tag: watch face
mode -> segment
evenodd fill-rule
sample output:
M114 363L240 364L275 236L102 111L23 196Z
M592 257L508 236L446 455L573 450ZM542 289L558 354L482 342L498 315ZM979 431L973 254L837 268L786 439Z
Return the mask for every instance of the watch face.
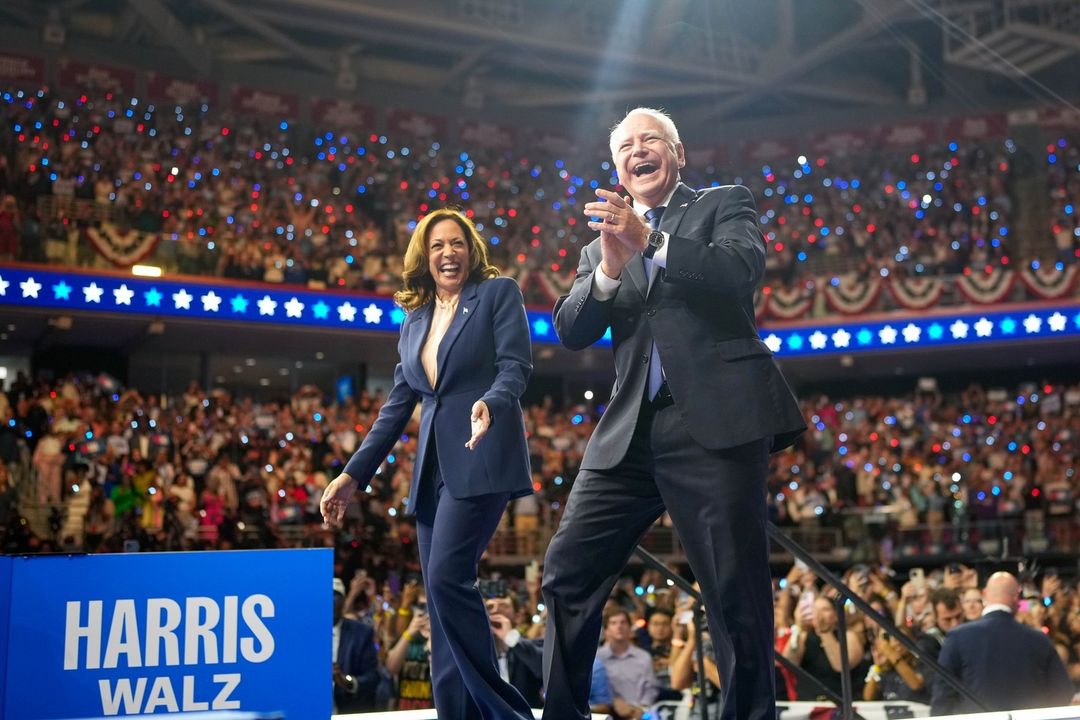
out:
M655 248L658 248L663 245L664 237L662 233L658 231L652 231L648 236L648 243Z

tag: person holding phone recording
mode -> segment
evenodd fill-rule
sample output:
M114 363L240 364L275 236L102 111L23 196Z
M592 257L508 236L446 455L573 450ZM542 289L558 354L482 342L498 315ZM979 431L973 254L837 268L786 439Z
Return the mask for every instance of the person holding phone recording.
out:
M500 677L487 611L477 587L477 565L509 501L533 491L520 399L532 370L529 330L521 292L514 280L499 277L474 224L460 210L445 208L431 212L416 225L405 254L402 290L394 298L408 313L402 324L394 385L367 436L340 476L327 486L320 505L325 522L339 525L354 494L371 478L401 437L417 403L421 403L420 432L406 512L417 517L417 539L427 600L426 617L430 627L432 683L435 705L441 716L466 720L511 720L531 717L530 707L520 693Z

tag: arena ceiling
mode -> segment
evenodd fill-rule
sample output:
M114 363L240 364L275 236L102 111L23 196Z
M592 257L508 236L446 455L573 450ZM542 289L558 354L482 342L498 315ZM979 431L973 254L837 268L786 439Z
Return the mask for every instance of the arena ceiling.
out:
M346 97L365 99L415 97L428 108L563 119L572 116L612 118L629 104L651 103L673 110L683 123L708 127L722 121L868 109L896 112L938 103L967 104L975 112L1021 99L1048 102L1077 96L1076 54L1080 51L1080 3L1068 0L541 0L5 0L0 5L0 25L11 35L29 32L57 50L115 53L193 77L308 77Z

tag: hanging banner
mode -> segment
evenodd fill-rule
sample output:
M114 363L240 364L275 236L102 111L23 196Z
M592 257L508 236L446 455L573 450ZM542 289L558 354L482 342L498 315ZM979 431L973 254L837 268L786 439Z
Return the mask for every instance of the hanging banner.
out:
M966 272L955 277L956 285L965 298L974 303L981 304L991 304L1006 301L1013 287L1016 278L1014 272L1002 268L998 268L989 273L981 272Z
M813 309L814 292L803 285L794 287L769 287L766 296L766 308L770 316L784 320L794 320L805 316Z
M892 276L889 280L889 288L891 293L898 305L907 309L923 310L937 304L941 297L945 288L945 283L942 279L935 277L908 277Z
M146 259L153 253L161 239L160 233L141 232L132 228L121 229L112 223L104 222L97 226L88 226L83 231L86 239L100 255L119 267L129 267Z
M883 125L879 125L876 130L877 141L882 145L895 148L918 147L938 141L940 137L940 127L937 122L927 120Z
M871 144L872 139L869 134L859 131L835 131L833 132L817 133L810 136L810 147L813 152L828 155L836 155L841 156L862 151Z
M446 118L429 114L411 111L399 110L390 110L387 115L387 122L388 128L391 132L408 134L414 137L439 140L445 138L447 134L447 123Z
M147 82L147 92L149 99L158 102L167 102L182 106L189 106L207 102L213 104L218 100L220 88L217 83L203 80L196 81L181 79L154 72L149 72Z
M0 78L5 84L18 85L42 85L45 81L45 64L42 58L26 56L6 52L0 54Z
M833 310L848 315L862 314L868 310L877 300L883 287L883 279L879 277L865 278L856 273L851 273L838 277L835 286L832 282L825 280L819 281L819 287L823 287L827 303Z
M299 108L300 104L298 96L294 94L261 90L247 87L238 86L233 89L231 100L231 106L236 112L270 116L276 118L295 118L299 116Z
M1008 122L1005 113L996 113L980 116L956 117L946 119L944 126L945 140L983 140L995 138L1004 138L1008 133Z
M103 90L132 95L135 87L136 72L132 69L99 64L86 63L69 60L62 60L59 79L62 86L82 91L90 89Z
M504 149L513 147L515 143L515 130L494 123L474 120L463 122L461 129L461 138L469 143Z
M328 98L316 98L311 102L312 120L324 128L340 130L354 130L369 133L376 131L376 112L373 108L342 99Z
M1047 264L1036 269L1026 266L1020 272L1021 278L1029 290L1041 299L1052 299L1064 297L1071 294L1076 284L1078 269L1077 265L1071 265L1060 271L1052 265Z

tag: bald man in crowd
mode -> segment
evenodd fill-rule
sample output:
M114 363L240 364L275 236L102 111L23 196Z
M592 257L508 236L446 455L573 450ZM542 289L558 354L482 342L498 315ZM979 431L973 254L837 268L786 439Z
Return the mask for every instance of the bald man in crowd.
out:
M980 619L959 626L948 632L938 662L952 673L986 705L986 710L1000 711L1069 705L1074 690L1066 669L1049 638L1042 633L1017 621L1014 616L1020 600L1021 587L1014 575L1000 571L990 577L983 592L985 606ZM978 708L942 681L936 680L930 709L933 716L980 712Z

